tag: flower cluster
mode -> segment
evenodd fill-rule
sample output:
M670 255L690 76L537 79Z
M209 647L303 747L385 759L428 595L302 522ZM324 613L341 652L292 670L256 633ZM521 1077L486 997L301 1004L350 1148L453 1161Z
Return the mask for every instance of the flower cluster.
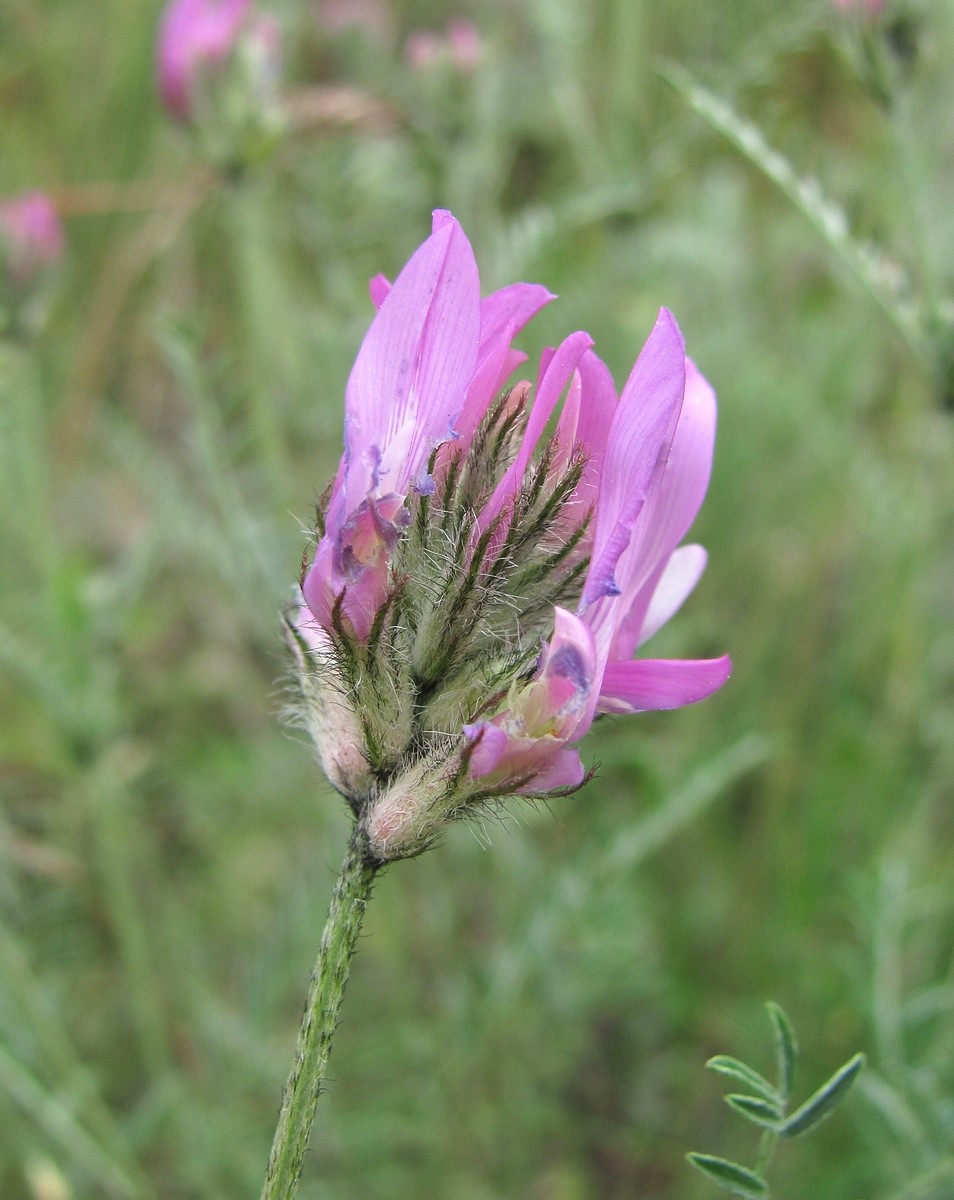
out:
M483 43L476 28L468 19L454 18L449 21L444 34L423 30L417 31L409 36L405 45L405 59L414 70L425 70L442 61L448 61L459 73L466 74L476 69L483 55Z
M280 27L270 14L256 11L252 0L170 0L161 17L156 46L156 78L160 97L168 113L179 122L196 128L205 140L210 158L231 165L249 155L249 148L273 137L281 122L277 89L281 60Z
M553 298L542 286L518 283L481 299L477 268L468 239L450 213L436 212L432 232L391 286L382 276L371 282L378 309L346 386L345 455L319 507L316 551L302 578L302 597L288 618L289 641L297 658L306 718L327 774L365 824L372 853L382 861L414 854L430 845L446 821L508 793L543 796L572 791L586 779L576 745L598 714L674 708L705 698L727 680L730 660L651 660L632 655L679 608L703 572L707 555L698 545L679 547L708 486L715 432L715 394L689 360L674 318L663 309L620 395L586 332L575 332L543 355L535 384L508 381L525 357L513 348L513 338Z

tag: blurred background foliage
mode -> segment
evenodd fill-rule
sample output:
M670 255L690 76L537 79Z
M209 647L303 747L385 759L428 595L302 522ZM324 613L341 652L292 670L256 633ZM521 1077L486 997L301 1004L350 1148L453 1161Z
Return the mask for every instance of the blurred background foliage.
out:
M11 1200L226 1198L257 1195L304 994L348 821L298 735L280 723L289 688L276 615L296 577L314 502L338 462L344 381L371 314L367 277L396 271L427 232L432 207L451 207L473 240L486 289L519 279L544 282L561 297L521 339L530 354L582 326L622 383L661 303L672 308L722 404L714 481L694 535L710 549L709 573L658 653L734 656L731 684L698 709L599 724L587 746L600 774L582 793L543 812L513 803L509 820L453 829L436 852L385 873L367 921L301 1195L329 1200L622 1200L713 1195L682 1157L693 1148L751 1161L754 1145L701 1067L718 1050L771 1062L763 999L782 1002L803 1038L803 1095L857 1048L871 1066L849 1103L811 1142L784 1147L774 1172L779 1196L948 1200L954 1193L954 816L954 501L950 293L954 276L954 5L888 0L883 12L772 0L662 5L643 0L271 1L284 33L284 83L292 128L246 172L218 172L158 106L152 72L158 2L5 0L0 13L0 192L47 189L65 221L69 248L46 296L42 328L2 346L0 373L0 1194ZM407 63L406 38L468 17L480 36L477 62Z

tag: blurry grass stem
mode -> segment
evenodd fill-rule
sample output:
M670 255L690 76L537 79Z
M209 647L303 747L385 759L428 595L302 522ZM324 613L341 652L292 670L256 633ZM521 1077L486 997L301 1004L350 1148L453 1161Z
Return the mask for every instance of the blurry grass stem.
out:
M282 310L283 290L275 276L275 261L265 196L257 182L242 176L223 194L232 228L235 279L248 354L246 359L251 426L272 484L277 487L288 474L287 453L276 418L283 406L275 397L285 389L290 355L287 336L274 314Z
M852 234L845 211L826 196L817 180L800 176L785 157L770 145L759 128L736 111L730 104L701 84L676 63L665 63L661 69L662 76L692 108L776 185L838 255L877 303L917 359L930 371L934 368L930 344L925 332L923 315L911 293L910 281L902 267L890 259L879 247L859 240Z
M330 1055L332 1041L358 937L377 868L369 857L364 826L356 823L337 880L310 985L294 1059L285 1087L261 1200L291 1200L296 1195L318 1101Z

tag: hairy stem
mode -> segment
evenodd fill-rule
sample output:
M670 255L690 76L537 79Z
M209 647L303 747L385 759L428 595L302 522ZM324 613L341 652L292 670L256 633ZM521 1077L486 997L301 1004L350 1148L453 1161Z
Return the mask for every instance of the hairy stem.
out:
M356 824L337 880L311 981L293 1063L284 1090L280 1115L273 1142L261 1200L294 1200L306 1153L352 959L378 865L369 857L363 825Z

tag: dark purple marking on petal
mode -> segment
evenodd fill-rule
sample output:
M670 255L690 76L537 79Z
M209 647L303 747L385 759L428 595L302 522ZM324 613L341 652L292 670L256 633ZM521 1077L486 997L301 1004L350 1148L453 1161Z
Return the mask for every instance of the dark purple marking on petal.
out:
M551 654L547 661L545 674L568 679L573 683L578 692L584 692L588 689L590 681L586 665L580 652L574 645L564 644Z

